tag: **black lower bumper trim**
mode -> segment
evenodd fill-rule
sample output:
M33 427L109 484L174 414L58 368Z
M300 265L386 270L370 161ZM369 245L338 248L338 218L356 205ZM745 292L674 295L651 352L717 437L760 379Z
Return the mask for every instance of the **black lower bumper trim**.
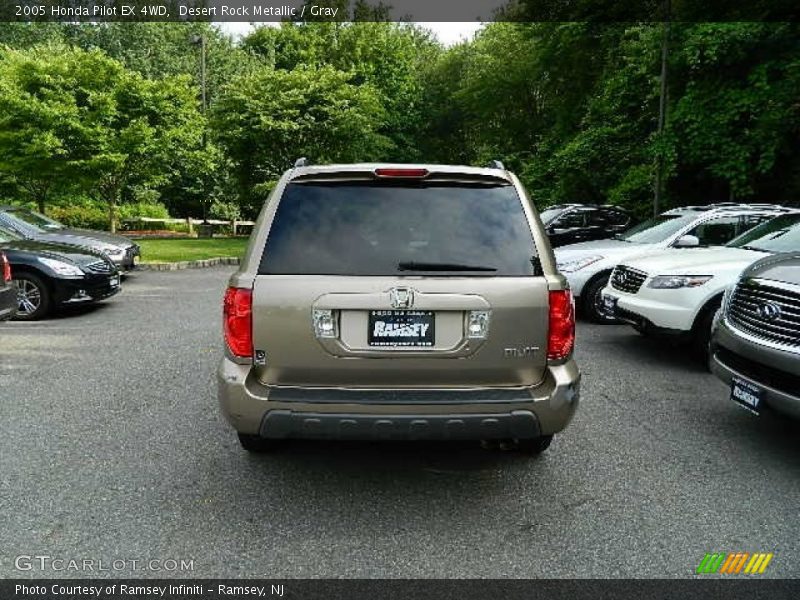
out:
M403 390L399 389L383 390L329 389L275 387L270 389L269 400L275 402L301 402L317 404L339 403L360 404L441 404L530 402L532 398L526 389L505 389L495 388L491 389L441 390L428 389L420 390Z
M274 439L294 438L313 439L398 440L446 440L532 438L540 436L539 420L531 411L517 410L508 413L486 414L430 415L423 414L409 415L369 415L359 414L294 412L286 410L274 410L267 413L262 421L260 433L262 437Z

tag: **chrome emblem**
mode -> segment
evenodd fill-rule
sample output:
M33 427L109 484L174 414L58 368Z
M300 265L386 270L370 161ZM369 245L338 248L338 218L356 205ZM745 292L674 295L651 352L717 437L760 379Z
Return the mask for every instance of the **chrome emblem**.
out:
M407 309L413 307L414 298L413 291L407 288L395 288L390 291L390 298L391 306L396 309Z
M614 277L615 281L619 283L623 284L627 282L628 276L627 272L623 271L621 272L617 272Z
M779 305L775 303L770 302L758 305L757 311L758 315L763 319L769 321L774 321L781 316L781 309Z

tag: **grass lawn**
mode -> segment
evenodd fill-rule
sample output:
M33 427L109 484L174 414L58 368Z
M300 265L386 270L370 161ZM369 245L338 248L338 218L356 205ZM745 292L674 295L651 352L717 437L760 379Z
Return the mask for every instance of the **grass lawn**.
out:
M223 257L241 257L245 251L248 240L246 236L235 238L215 238L209 239L205 238L173 239L140 239L135 242L141 246L141 262L171 262L195 260Z

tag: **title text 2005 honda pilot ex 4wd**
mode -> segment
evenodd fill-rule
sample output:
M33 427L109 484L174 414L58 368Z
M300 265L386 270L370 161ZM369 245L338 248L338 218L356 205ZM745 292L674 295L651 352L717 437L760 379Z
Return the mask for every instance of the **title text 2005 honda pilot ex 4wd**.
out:
M283 175L262 211L241 268L231 277L224 301L225 356L218 371L220 407L247 450L262 451L284 438L383 439L459 439L506 440L531 453L541 452L569 422L578 404L580 375L572 356L574 340L574 304L565 279L559 275L541 222L517 177L499 167L368 165L298 166Z

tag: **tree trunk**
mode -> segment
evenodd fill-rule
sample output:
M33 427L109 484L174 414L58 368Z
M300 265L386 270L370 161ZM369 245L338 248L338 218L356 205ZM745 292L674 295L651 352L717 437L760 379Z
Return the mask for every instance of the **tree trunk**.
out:
M38 211L42 214L45 214L45 200L46 200L44 196L40 196L37 200Z
M116 201L111 199L108 203L109 232L116 233Z

